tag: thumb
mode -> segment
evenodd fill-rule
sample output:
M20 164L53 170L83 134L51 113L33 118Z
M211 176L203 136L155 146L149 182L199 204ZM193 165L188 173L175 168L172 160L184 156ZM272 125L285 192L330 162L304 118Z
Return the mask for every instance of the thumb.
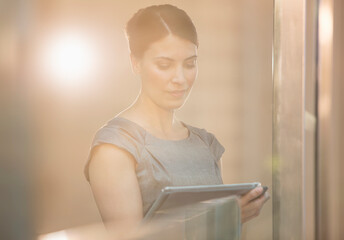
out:
M242 203L244 205L256 198L260 195L262 194L263 190L264 189L260 186L257 186L257 187L253 189L241 197Z

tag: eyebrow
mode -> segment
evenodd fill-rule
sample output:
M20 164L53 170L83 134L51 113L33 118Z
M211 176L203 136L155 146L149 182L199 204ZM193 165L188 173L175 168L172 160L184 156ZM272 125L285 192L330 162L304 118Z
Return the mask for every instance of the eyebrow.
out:
M160 56L158 57L153 58L156 59L163 59L171 61L174 61L174 59L168 57ZM185 59L184 58L184 62L186 60L194 59L192 58L197 58L197 55L194 55L189 57Z

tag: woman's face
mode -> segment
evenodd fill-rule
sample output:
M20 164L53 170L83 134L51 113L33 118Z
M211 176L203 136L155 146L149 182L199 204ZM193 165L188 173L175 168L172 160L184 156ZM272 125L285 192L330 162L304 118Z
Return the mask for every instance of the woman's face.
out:
M170 35L162 39L151 44L140 59L133 59L134 71L139 74L142 82L142 89L141 93L143 97L147 98L160 107L168 110L177 109L183 106L192 88L194 82L197 76L198 69L197 66L197 46L191 42L172 35Z

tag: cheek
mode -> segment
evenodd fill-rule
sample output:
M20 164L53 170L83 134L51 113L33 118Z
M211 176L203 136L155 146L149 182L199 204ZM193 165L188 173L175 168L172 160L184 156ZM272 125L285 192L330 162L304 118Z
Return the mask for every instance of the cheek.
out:
M198 73L198 69L196 68L193 69L185 71L185 76L190 86L191 85L192 85L195 80L196 80Z
M167 85L170 80L172 75L171 71L163 71L158 69L154 69L152 72L154 75L154 79L156 83L156 84L163 85Z
M147 67L143 77L147 84L152 85L152 87L163 86L167 85L171 76L171 72L167 71L163 71L158 69L155 67L149 67L148 69Z

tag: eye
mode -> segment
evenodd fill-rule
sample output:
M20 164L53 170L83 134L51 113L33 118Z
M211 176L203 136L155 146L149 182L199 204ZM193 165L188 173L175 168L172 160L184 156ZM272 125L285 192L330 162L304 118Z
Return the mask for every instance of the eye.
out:
M172 65L170 63L166 62L159 62L156 64L159 69L162 70L166 70Z
M189 69L195 68L196 66L196 60L191 60L193 61L189 61L185 63L185 67Z

